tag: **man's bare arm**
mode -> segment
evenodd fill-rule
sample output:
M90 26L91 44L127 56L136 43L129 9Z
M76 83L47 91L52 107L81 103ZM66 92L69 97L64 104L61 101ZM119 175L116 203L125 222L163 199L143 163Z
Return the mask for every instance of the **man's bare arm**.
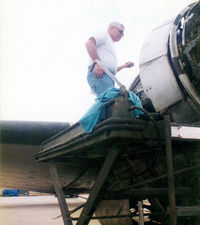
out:
M100 60L100 59L97 53L96 42L94 38L90 38L86 43L85 46L86 44L86 48L87 50L89 55L93 61L97 59Z
M100 60L100 59L97 53L96 42L94 38L90 38L86 43L86 48L88 52L89 55L93 61L96 60ZM94 68L94 72L95 76L100 78L101 77L102 77L103 72L104 72L102 68L96 63Z
M126 62L126 63L122 65L117 68L117 72L119 72L121 69L133 67L134 65L134 63L132 62Z

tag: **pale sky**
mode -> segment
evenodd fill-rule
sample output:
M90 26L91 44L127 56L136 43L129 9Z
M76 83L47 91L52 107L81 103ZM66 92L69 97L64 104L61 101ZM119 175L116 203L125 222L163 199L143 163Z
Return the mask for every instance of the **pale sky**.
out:
M0 114L1 120L57 121L75 122L79 120L94 102L95 97L91 92L86 80L88 63L88 57L85 46L85 43L90 36L98 31L107 29L108 24L113 21L119 21L125 25L125 36L121 41L115 44L118 57L118 63L122 64L127 61L132 61L136 64L134 68L122 70L117 74L117 78L128 88L138 73L138 63L141 47L146 36L151 30L167 20L173 18L189 4L195 1L188 0L107 0L1 0L0 11L1 16L0 21L0 77L0 104L1 102Z

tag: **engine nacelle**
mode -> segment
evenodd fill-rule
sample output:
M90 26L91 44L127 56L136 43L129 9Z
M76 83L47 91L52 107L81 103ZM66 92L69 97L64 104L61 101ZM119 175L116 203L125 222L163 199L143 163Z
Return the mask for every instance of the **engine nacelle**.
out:
M140 70L139 74L133 83L130 89L139 96L145 109L152 112L158 112L162 114L169 114L172 121L184 123L199 123L200 119L200 1L199 1L188 6L173 20L169 21L153 30L146 39L143 45L139 62Z

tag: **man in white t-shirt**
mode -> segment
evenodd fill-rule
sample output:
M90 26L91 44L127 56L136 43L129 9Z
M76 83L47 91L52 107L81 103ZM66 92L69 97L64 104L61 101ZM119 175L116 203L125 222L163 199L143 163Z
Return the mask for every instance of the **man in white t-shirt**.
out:
M92 67L93 61L96 60L102 61L104 65L108 68L109 71L115 75L117 72L124 68L129 68L135 65L133 64L135 63L129 62L125 63L125 64L118 67L117 64L117 59L115 50L114 46L114 42L117 42L121 40L121 39L124 35L124 26L121 24L117 22L112 22L108 27L108 28L107 32L102 32L90 37L86 44L86 46L88 53L90 57L90 66L89 66L87 79L89 84L92 89L96 94L98 96L102 93L107 89L114 86L114 82L103 70L100 66L96 63L94 67Z

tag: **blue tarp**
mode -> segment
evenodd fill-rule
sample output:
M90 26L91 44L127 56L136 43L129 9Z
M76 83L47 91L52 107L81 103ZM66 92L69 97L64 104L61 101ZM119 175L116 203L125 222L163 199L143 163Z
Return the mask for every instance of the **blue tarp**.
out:
M4 189L2 192L3 196L19 196L20 192L19 190L10 190Z
M79 122L83 129L88 133L92 132L93 129L96 124L101 121L105 119L105 104L110 100L120 95L120 89L111 87L113 88L110 88L105 91L105 92L98 96L95 103L80 120ZM129 96L129 101L133 103L133 105L143 108L142 107L139 97L134 94L134 93L130 91L128 92ZM140 110L136 109L134 111L134 117L135 117L140 115L144 113Z

